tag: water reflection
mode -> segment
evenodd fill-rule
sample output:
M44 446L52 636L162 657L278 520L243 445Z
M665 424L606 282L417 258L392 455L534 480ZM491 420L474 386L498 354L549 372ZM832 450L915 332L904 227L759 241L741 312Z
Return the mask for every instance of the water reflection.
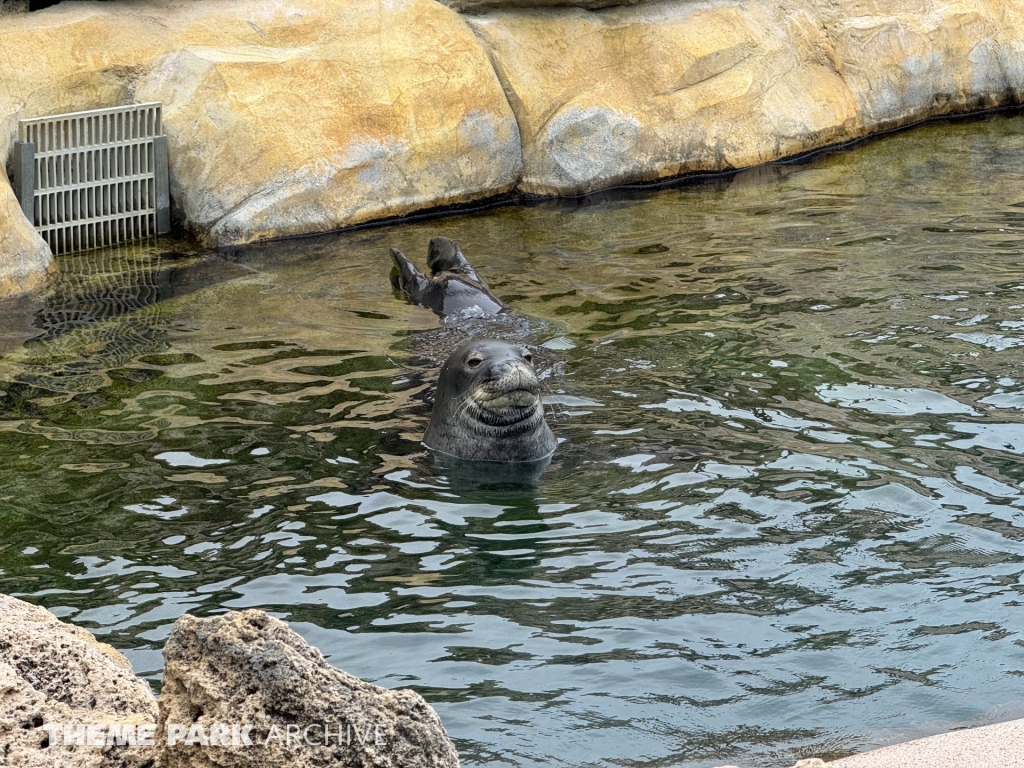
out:
M8 310L2 325L11 341L0 365L0 590L30 597L125 649L137 668L158 680L161 645L175 616L261 606L287 619L345 670L388 686L413 685L434 702L468 765L787 765L803 754L838 755L875 743L1015 715L1023 665L1018 632L1024 558L1024 393L1021 348L1024 324L1024 125L1018 116L927 127L804 164L758 169L704 185L515 208L215 256L168 254L166 244L105 256L109 263L66 260L63 282L44 309ZM433 361L458 343L458 331L395 298L387 282L388 246L419 254L437 233L454 238L500 297L522 313L510 329L538 347L552 428L563 442L536 485L455 478L419 444L430 412Z

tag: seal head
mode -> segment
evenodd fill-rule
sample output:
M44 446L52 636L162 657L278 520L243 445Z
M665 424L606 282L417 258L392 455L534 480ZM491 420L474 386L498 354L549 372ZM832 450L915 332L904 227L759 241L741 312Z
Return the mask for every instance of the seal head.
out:
M391 256L394 266L391 277L392 286L397 290L404 292L413 302L426 307L443 316L456 314L467 310L486 315L494 315L503 310L504 306L468 261L454 241L445 237L435 237L429 242L427 262L432 276L427 279L398 248L391 248Z
M433 411L423 442L431 450L466 460L512 463L542 461L552 454L556 446L556 439L545 421L539 379L532 365L532 355L525 347L494 340L475 340L462 345L451 354L442 367L436 391Z

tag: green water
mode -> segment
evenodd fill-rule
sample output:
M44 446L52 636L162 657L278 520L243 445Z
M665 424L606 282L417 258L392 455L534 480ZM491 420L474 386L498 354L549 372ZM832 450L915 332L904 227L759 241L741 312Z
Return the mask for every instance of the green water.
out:
M0 590L40 603L126 652L139 672L159 681L162 643L175 617L259 606L283 618L345 670L385 686L413 686L434 703L468 766L637 766L788 765L802 755L834 756L945 729L1022 715L1024 641L1024 117L1002 116L982 121L929 125L799 165L768 167L703 184L567 204L517 207L221 255L190 255L171 243L66 259L60 284L45 303L0 309ZM536 491L471 489L450 484L418 444L429 414L431 373L423 355L451 341L432 314L395 298L387 284L387 248L394 244L422 263L428 239L439 233L456 239L498 295L530 318L528 337L541 348L552 428L563 442Z

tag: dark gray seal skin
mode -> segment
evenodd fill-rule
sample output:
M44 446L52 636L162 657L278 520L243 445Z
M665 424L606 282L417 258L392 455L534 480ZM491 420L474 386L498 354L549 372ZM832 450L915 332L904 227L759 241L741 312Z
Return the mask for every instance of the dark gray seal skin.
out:
M442 317L469 311L484 315L493 315L502 311L504 306L468 261L454 241L445 237L434 237L429 243L427 261L432 277L427 278L396 248L391 248L391 257L395 266L391 276L391 283L394 288L405 293L413 302L430 309Z
M468 461L514 463L543 462L554 452L557 442L545 420L539 379L532 365L532 353L523 346L492 340L472 340L462 345L451 354L443 365L436 390L432 414L423 442L431 450Z

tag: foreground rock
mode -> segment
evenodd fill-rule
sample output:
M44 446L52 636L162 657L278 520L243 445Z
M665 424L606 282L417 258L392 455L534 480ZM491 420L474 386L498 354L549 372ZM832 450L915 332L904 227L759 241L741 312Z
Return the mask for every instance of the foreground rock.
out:
M206 619L184 616L176 622L164 648L166 668L160 700L159 734L166 734L168 725L179 724L197 727L193 735L197 741L201 730L208 738L215 725L250 725L252 746L208 746L167 743L162 756L164 768L262 767L285 766L300 768L328 765L383 768L457 768L459 757L433 709L418 694L407 690L390 690L371 685L329 665L318 651L280 621L257 609ZM320 746L305 743L307 725L309 742L323 742L325 725L331 729L330 745ZM291 747L287 743L289 726L294 728Z
M575 8L499 10L468 17L487 47L516 115L523 141L524 171L519 188L535 194L581 194L620 183L651 181L688 172L715 171L759 164L934 116L1020 102L1024 91L1024 0L965 0L909 2L796 0L782 4L761 0L698 3L679 0L592 13Z
M111 647L96 641L88 631L60 622L45 609L0 594L0 764L28 768L139 768L150 763L154 756L152 748L113 745L107 748L50 744L45 724L77 724L122 725L155 724L157 714L156 703L147 683L135 677L127 659Z
M141 0L129 3L73 2L30 14L5 16L0 22L5 64L0 62L0 157L7 158L17 119L143 101L162 101L171 162L172 197L177 215L211 246L329 230L422 209L499 194L512 188L521 172L520 144L515 119L484 51L459 15L433 0L404 0L383 4L370 0L258 0L195 2L188 0Z

